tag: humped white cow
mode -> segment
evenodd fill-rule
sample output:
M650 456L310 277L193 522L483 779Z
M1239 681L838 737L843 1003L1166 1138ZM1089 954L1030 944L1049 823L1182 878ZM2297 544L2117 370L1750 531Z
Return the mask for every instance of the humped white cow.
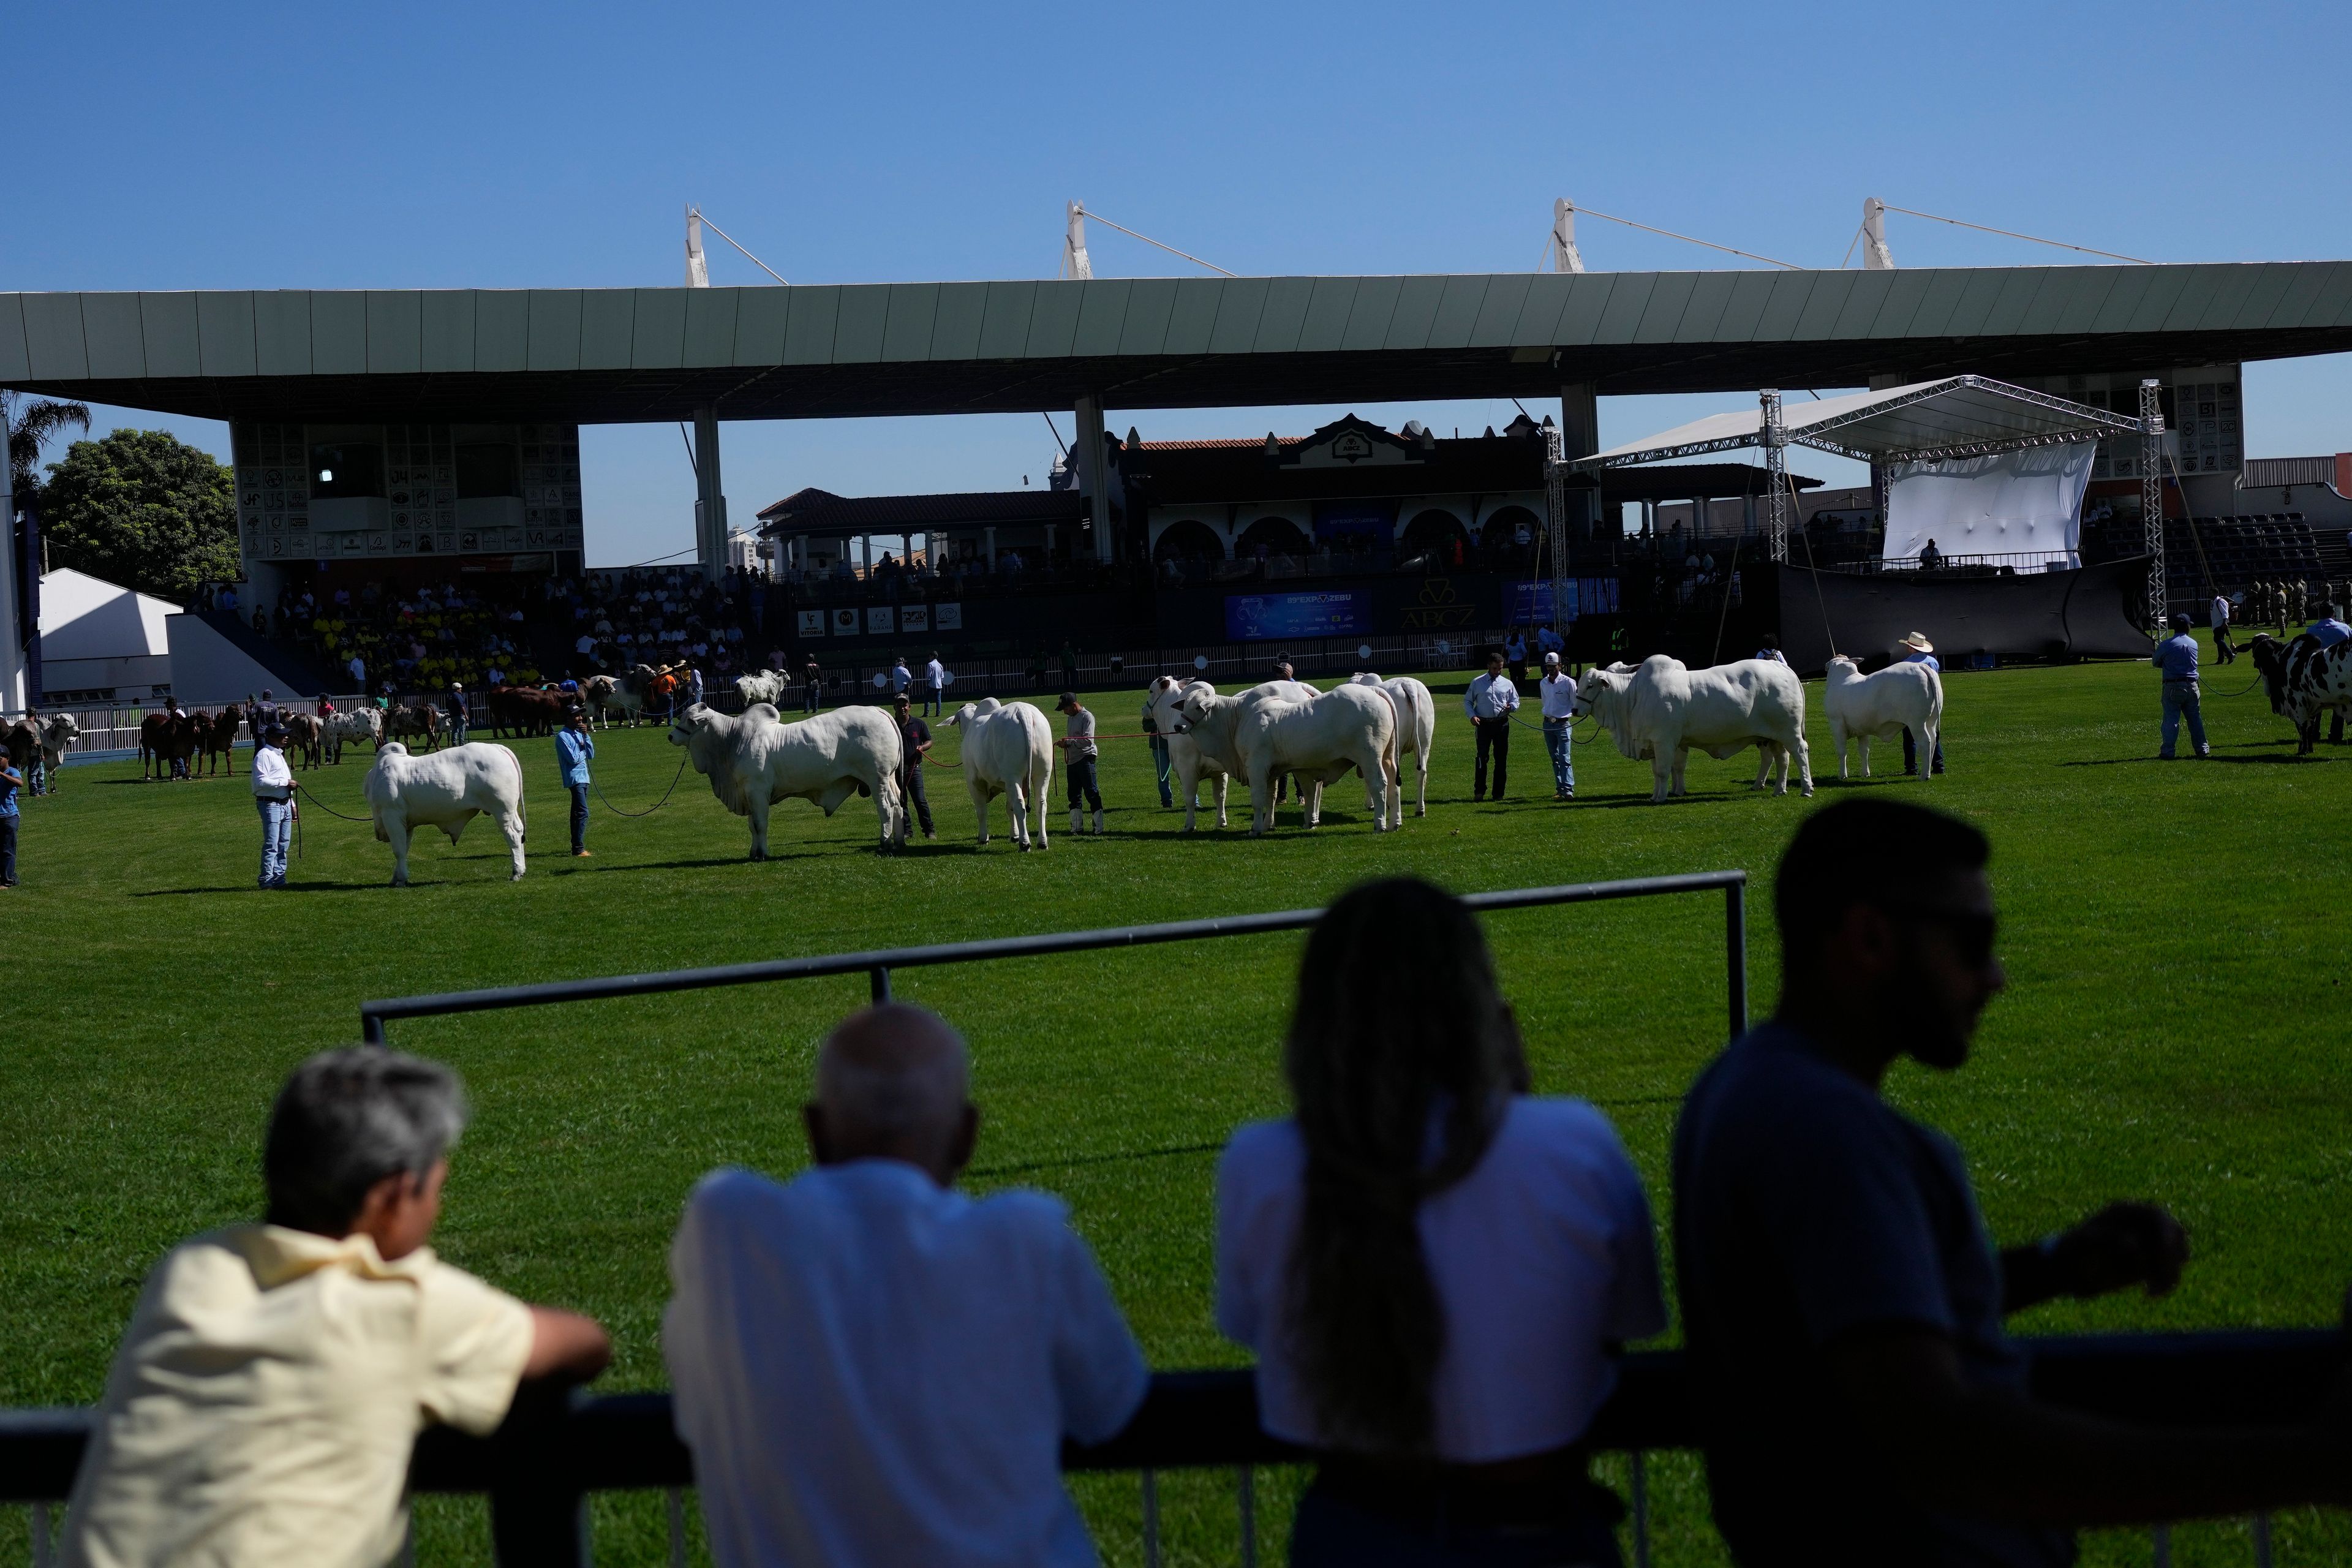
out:
M425 756L412 756L404 744L384 742L362 785L378 840L391 844L395 860L392 886L409 886L408 859L411 836L417 827L440 827L454 846L475 815L488 815L503 834L510 849L513 879L520 879L525 873L523 784L519 760L507 745L475 742Z
M1870 777L1870 743L1874 739L1895 741L1909 729L1919 759L1934 757L1945 700L1938 673L1924 662L1898 661L1865 678L1853 658L1833 655L1827 663L1822 704L1837 750L1840 779L1848 777L1847 751L1849 737L1857 742L1861 775ZM1922 766L1919 776L1927 777L1934 770Z
M47 781L46 787L50 794L56 793L64 760L73 742L82 732L77 719L71 713L55 712L38 718L34 730L35 741Z
M1350 683L1301 700L1276 695L1246 694L1237 706L1234 742L1252 790L1253 837L1262 836L1272 825L1275 776L1288 773L1300 787L1307 828L1318 826L1323 787L1343 777L1351 766L1376 783L1371 805L1375 831L1386 831L1397 786L1397 712L1386 692ZM1187 693L1181 704L1188 722L1203 714L1214 699L1197 690Z
M737 678L734 684L745 705L761 702L781 706L793 690L793 681L789 675L764 668L756 674L747 674Z
M896 722L879 708L856 704L785 725L772 704L756 703L738 716L728 716L697 702L676 715L667 732L670 743L686 747L696 771L709 777L714 795L730 812L750 818L752 861L767 859L770 809L789 797L811 800L829 816L855 795L869 795L876 804L883 847L905 844L908 820L897 782L904 746Z
M1687 752L1695 748L1723 760L1753 744L1762 752L1757 781L1760 789L1777 761L1779 795L1787 793L1790 760L1798 764L1802 794L1812 794L1801 682L1785 664L1754 658L1694 671L1670 657L1658 654L1636 668L1621 664L1594 668L1580 679L1573 714L1594 713L1628 759L1653 761L1654 804L1687 792L1684 776Z
M1006 795L1011 835L1021 850L1048 847L1046 823L1054 755L1052 725L1042 710L1025 701L1003 704L992 697L967 703L945 721L962 729L961 768L979 823L978 842L983 847L989 842L989 802L999 794Z
M1426 685L1411 677L1384 680L1374 672L1356 672L1353 682L1378 688L1389 694L1397 710L1400 761L1402 753L1412 752L1417 762L1417 794L1415 816L1426 816L1426 790L1436 723L1433 699ZM1401 826L1402 806L1400 799L1396 816ZM1369 808L1370 782L1367 779Z
M344 743L366 740L381 747L383 715L373 704L363 702L358 706L329 714L322 722L321 736L329 763L339 763Z
M1171 769L1185 802L1185 832L1195 830L1198 786L1203 778L1211 780L1219 828L1227 826L1227 782L1230 775L1245 776L1234 736L1242 709L1254 700L1271 696L1304 701L1317 695L1315 688L1297 681L1269 681L1231 696L1220 696L1211 683L1163 676L1154 680L1150 689L1154 725L1169 745Z

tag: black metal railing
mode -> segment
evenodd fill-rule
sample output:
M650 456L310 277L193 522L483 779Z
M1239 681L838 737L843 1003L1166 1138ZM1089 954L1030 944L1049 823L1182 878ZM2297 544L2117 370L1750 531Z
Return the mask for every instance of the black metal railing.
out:
M583 1501L593 1491L659 1489L671 1494L672 1561L684 1563L683 1493L694 1484L693 1458L674 1429L670 1396L661 1392L592 1396L553 1388L528 1388L498 1431L480 1439L436 1426L419 1437L410 1468L412 1491L488 1496L495 1559L505 1568L574 1568L588 1558ZM2288 1426L2317 1418L2345 1365L2346 1336L2332 1330L2042 1338L2023 1340L2035 1396L2069 1408L2161 1428ZM1157 1562L1156 1475L1164 1470L1233 1468L1243 1562L1255 1562L1255 1471L1310 1461L1311 1456L1263 1432L1252 1373L1238 1369L1156 1373L1139 1412L1122 1432L1099 1446L1067 1445L1062 1459L1066 1471L1137 1471L1145 1489L1146 1560ZM1593 1448L1630 1457L1629 1542L1636 1568L1650 1559L1651 1524L1643 1458L1649 1452L1696 1447L1700 1439L1679 1352L1652 1352L1623 1357L1619 1384L1589 1431ZM0 1411L0 1501L35 1506L36 1563L47 1554L54 1505L68 1492L94 1418L88 1409ZM2255 1521L2258 1559L2267 1562L2267 1521Z
M383 1044L393 1020L851 974L866 973L875 1001L887 1000L896 970L1305 930L1321 917L1321 910L1304 910L758 962L701 968L553 982L363 1002L360 1008L362 1039ZM1745 870L1727 870L1470 894L1462 898L1466 906L1484 912L1720 890L1726 896L1725 931L1729 1037L1736 1037L1747 1027Z

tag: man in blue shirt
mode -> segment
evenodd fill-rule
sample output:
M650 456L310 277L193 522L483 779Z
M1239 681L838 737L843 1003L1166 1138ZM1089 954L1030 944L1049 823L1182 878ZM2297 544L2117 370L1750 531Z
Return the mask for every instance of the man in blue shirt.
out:
M0 889L12 889L17 885L16 857L19 819L18 797L24 786L24 778L5 749L0 749Z
M2321 605L2318 618L2306 627L2305 634L2316 639L2324 648L2352 637L2352 626L2342 620L2340 607L2334 603ZM2344 716L2341 710L2331 710L2329 743L2341 744L2344 740Z
M1803 822L1780 862L1773 897L1784 967L1779 1011L1703 1071L1685 1100L1674 1143L1675 1226L1689 1383L1705 1450L1714 1516L1741 1568L2057 1568L2074 1560L2070 1527L2252 1512L2287 1501L2352 1494L2352 1448L2337 1420L2319 1428L2205 1431L2143 1427L2053 1407L2029 1393L2026 1361L2003 1330L2003 1316L2059 1297L2094 1297L2137 1284L2159 1296L2176 1285L2188 1252L2182 1228L2155 1205L2116 1203L2072 1229L1994 1255L1958 1145L1883 1099L1885 1072L1902 1055L1940 1073L1962 1067L1980 1013L2005 986L1983 835L1960 820L1909 804L1867 798L1832 805Z
M554 737L561 782L571 795L572 854L575 858L591 858L584 844L589 814L590 763L595 754L584 709L575 707L570 711L565 726Z
M1916 630L1909 633L1897 646L1906 651L1902 656L1905 662L1920 663L1940 674L1940 665L1934 653L1933 646L1922 633ZM1903 731L1905 773L1907 776L1917 773L1915 743L1907 725ZM1940 725L1931 763L1932 774L1941 775L1945 771L1945 759L1942 744L1942 730Z
M2199 679L2199 650L2192 635L2190 616L2181 612L2171 618L2172 637L2157 645L2150 662L2162 672L2162 718L2160 759L2175 760L2177 737L2182 718L2186 717L2196 755L2202 759L2211 754L2201 721Z
M1464 710L1474 724L1476 739L1474 775L1474 801L1486 798L1489 758L1493 763L1493 800L1501 801L1506 791L1510 726L1520 701L1517 689L1505 673L1503 654L1496 651L1488 656L1486 673L1471 681L1464 698Z

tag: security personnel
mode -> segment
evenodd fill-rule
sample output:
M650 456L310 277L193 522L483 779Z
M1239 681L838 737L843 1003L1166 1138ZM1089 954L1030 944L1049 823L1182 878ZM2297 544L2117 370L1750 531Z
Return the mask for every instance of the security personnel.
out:
M263 829L258 887L264 889L283 889L287 887L288 850L291 832L293 777L281 750L288 734L283 726L272 723L261 731L251 765L251 784Z
M2198 676L2199 652L2191 632L2192 623L2188 614L2175 614L2170 622L2174 636L2158 644L2150 660L2162 673L2162 715L2160 759L2174 760L2179 722L2185 715L2197 757L2203 758L2211 754L2201 721Z

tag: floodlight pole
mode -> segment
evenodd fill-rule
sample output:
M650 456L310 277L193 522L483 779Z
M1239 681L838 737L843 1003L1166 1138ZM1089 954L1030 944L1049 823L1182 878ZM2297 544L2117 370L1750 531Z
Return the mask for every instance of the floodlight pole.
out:
M691 288L709 288L709 284L701 233L703 218L698 206L688 205L686 214L686 286Z
M1554 630L1565 637L1564 613L1568 599L1566 494L1568 466L1564 458L1563 432L1548 416L1541 427L1544 443L1547 493L1547 532L1552 564L1551 624Z
M2165 625L2169 603L2164 557L2163 422L2158 381L2150 377L2140 383L2141 466L2144 546L2149 557L2147 624L2159 631Z
M1788 534L1790 524L1785 449L1787 442L1780 396L1777 389L1766 389L1759 394L1762 415L1762 432L1769 489L1767 521L1769 558L1778 563L1788 560Z

